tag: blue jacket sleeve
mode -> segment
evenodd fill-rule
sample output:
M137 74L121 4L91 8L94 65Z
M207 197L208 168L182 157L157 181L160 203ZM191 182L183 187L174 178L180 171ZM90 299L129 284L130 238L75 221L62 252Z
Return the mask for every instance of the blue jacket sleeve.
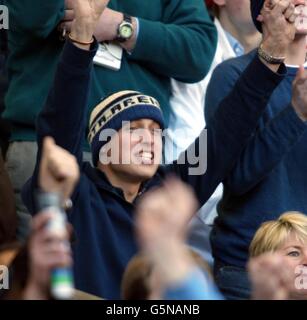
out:
M243 149L250 139L257 126L259 119L267 105L271 94L283 79L286 72L286 68L283 64L279 69L279 73L274 73L261 62L257 56L255 56L238 81L231 92L220 104L206 128L198 139L189 147L187 151L180 155L178 160L166 168L166 172L172 172L181 177L183 181L192 186L197 196L201 206L208 200L220 182L226 178L233 168ZM198 155L198 162L195 156L191 158L191 155Z
M35 213L34 193L38 185L38 177L42 146L42 141L45 136L52 136L55 140L56 144L68 151L76 157L80 166L82 159L82 143L84 138L86 126L86 116L88 101L88 97L92 67L92 61L98 46L95 41L90 51L81 50L68 41L65 45L63 51L60 61L58 65L52 88L51 89L46 103L38 117L37 124L37 135L38 151L35 169L32 177L27 183L23 189L23 200L31 212Z
M254 135L249 143L244 149L234 169L224 182L232 193L236 195L241 195L247 192L251 189L267 176L280 162L283 158L300 139L305 132L307 127L305 123L298 117L291 104L272 120L268 124L264 129Z

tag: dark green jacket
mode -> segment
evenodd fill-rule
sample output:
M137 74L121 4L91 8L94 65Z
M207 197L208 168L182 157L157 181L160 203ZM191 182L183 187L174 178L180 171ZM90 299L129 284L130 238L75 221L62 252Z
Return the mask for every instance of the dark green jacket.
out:
M96 66L92 77L92 86L90 92L89 111L98 104L103 97L117 91L126 89L137 90L156 97L162 106L167 122L168 118L169 100L171 94L170 77L189 83L197 82L204 78L210 67L216 47L216 32L207 12L203 0L110 0L109 8L126 13L139 18L140 29L136 46L131 55L124 53L121 70L117 72L109 70ZM12 140L35 141L35 121L46 100L63 45L56 27L62 19L64 12L64 0L43 1L39 0L20 0L16 1L4 0L4 4L9 7L10 15L9 46L10 51L9 66L10 85L6 97L6 108L4 117L12 121L13 125Z

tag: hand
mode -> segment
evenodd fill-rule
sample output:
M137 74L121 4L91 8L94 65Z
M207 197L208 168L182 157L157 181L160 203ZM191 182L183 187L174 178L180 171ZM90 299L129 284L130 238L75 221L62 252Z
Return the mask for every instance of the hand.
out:
M44 139L43 146L42 156L40 165L39 180L39 185L41 189L45 192L56 193L60 194L63 198L63 200L69 199L79 178L79 167L75 157L65 150L56 145L53 139L49 137Z
M294 291L294 273L293 268L289 265L287 260L279 254L275 253L276 254L269 253L250 259L248 266L249 275L252 285L252 298L255 300L286 300L290 298L290 293Z
M94 34L98 42L109 41L113 41L117 36L117 32L118 26L123 20L123 13L116 11L106 7L103 11L98 21L95 29ZM72 24L75 18L75 14L73 9L69 9L73 7L73 0L66 0L65 5L66 9L64 18L60 26L60 29L64 29L68 32L71 32ZM136 43L136 34L134 34L133 37L124 43L120 43L121 46L128 51L132 51ZM136 19L132 16L132 22L134 26L135 31L137 27L136 23Z
M175 178L169 178L162 187L146 194L142 199L138 205L137 212L137 219L138 233L141 243L146 247L157 241L174 239L180 241L184 241L188 226L190 220L194 214L197 208L197 203L192 189Z
M160 277L161 285L167 286L176 283L186 276L194 264L188 252L185 247L185 240L189 222L196 210L197 204L192 190L181 182L173 178L167 180L162 187L145 195L139 204L137 210L137 233L140 245L145 253L147 254Z
M282 57L286 55L288 47L295 37L296 28L294 23L298 14L295 11L295 7L291 0L265 0L264 6L258 19L262 23L263 35L263 49L271 55L277 57Z
M105 9L109 2L109 0L66 0L66 5L68 10L73 10L73 20L71 24L71 37L81 42L90 42L94 33L96 27L100 17L102 13Z
M29 258L29 273L26 286L23 294L24 299L37 300L37 299L42 300L48 299L50 295L50 278L51 272L54 268L63 267L70 267L72 264L71 251L69 245L65 244L68 243L68 230L65 235L59 236L60 235L55 236L46 229L46 225L52 217L52 212L43 212L34 217L32 223L32 233L28 244Z
M111 41L115 39L117 35L117 26L122 22L123 18L122 13L113 10L108 8L105 8L101 15L97 24L95 30L94 34L98 42ZM65 15L63 21L60 26L60 29L64 29L68 32L71 32L72 23L75 18L74 10L70 9L65 9ZM66 0L66 7L69 8L69 4L73 0Z
M293 84L292 105L295 110L297 114L301 119L303 122L307 121L307 72L304 68L303 66L300 66Z

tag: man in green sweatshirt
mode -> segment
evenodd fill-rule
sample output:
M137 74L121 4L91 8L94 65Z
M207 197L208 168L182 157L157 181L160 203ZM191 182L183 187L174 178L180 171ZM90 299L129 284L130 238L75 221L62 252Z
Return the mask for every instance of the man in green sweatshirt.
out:
M119 47L123 49L120 69L116 71L100 64L95 65L89 99L89 113L106 95L123 90L136 90L157 98L161 103L166 121L168 120L169 102L171 93L170 82L171 78L190 83L197 82L204 78L210 67L216 47L216 30L209 17L202 0L110 0L108 8L102 15L94 34L99 42L114 40L117 45L116 54L108 48L110 55L120 56ZM9 88L5 100L6 106L4 117L12 122L12 134L7 157L7 166L15 189L17 208L20 219L19 235L21 239L27 234L28 214L20 199L20 190L33 171L36 154L36 145L35 120L47 97L63 45L61 28L69 31L73 17L72 0L55 0L51 1L31 0L8 1L4 0L4 4L8 6L10 14L9 46L10 54L8 64L10 80Z

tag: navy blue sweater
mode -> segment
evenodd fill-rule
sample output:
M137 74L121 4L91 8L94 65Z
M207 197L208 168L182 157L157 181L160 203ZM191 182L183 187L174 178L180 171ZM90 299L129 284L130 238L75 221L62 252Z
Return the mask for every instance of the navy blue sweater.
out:
M86 110L92 65L92 59L98 46L94 44L91 51L84 51L67 42L60 60L53 85L46 104L38 118L37 129L39 150L35 172L24 188L22 197L32 214L36 212L34 196L37 185L42 140L45 135L53 136L58 144L76 156L81 167L81 177L72 197L75 206L67 216L74 227L76 239L73 248L75 282L78 289L106 298L119 298L121 278L128 262L138 250L134 236L134 223L133 214L136 200L132 205L125 200L122 190L113 187L108 181L103 173L86 163L82 165L82 140L86 126ZM207 170L205 174L197 176L188 175L192 165L175 163L159 169L155 176L143 185L140 195L149 189L160 184L169 172L175 173L194 188L201 205L208 199L216 187L230 171L252 132L255 128L272 92L284 77L285 67L280 67L280 74L273 73L256 58L255 58L228 97L222 102L218 112L208 128L207 157ZM193 146L198 152L200 144L198 139Z
M269 101L268 106L260 120L257 127L231 173L224 182L224 193L222 201L218 204L218 215L211 236L214 257L222 264L244 267L248 258L248 250L250 242L261 223L278 218L283 212L295 210L307 213L307 138L306 125L296 114L291 104L292 84L298 68L287 67L287 76L274 91ZM213 74L208 90L205 113L209 125L215 111L223 97L227 96L234 86L237 80L255 56L255 51L244 56L227 61L220 65Z

